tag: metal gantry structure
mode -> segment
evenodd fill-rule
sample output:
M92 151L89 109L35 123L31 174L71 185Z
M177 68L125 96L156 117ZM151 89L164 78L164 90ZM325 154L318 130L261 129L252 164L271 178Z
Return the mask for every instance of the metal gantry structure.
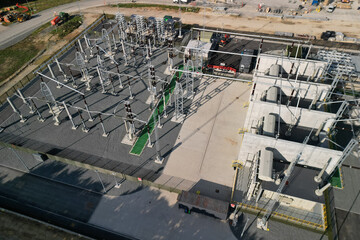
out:
M174 91L175 101L175 117L174 115L175 121L182 121L184 117L184 113L183 98L184 94L182 85L180 79L179 72L177 72L176 75L176 83Z
M145 62L149 67L149 96L152 100L149 108L153 111L160 111L156 104L163 97L163 114L158 114L155 123L156 162L161 164L163 160L160 153L158 130L161 126L161 117L167 117L166 108L168 104L164 94L174 94L170 89L170 84L160 77L155 75L155 67L150 63L154 51L162 51L170 48L166 45L166 41L175 37L174 25L165 23L163 18L154 19L154 21L146 20L143 16L137 15L128 23L122 13L116 13L115 20L100 24L102 27L98 34L85 32L73 42L73 61L67 54L47 62L47 72L34 71L41 78L40 89L42 97L34 96L25 96L21 89L17 89L15 96L21 99L24 104L30 109L29 113L37 115L38 120L43 123L45 120L38 104L47 106L56 126L67 120L71 123L71 130L81 129L84 133L88 133L91 129L87 122L96 122L100 127L103 137L107 137L111 132L107 126L109 117L123 121L128 142L134 143L139 133L135 127L136 121L146 127L150 120L146 121L139 119L132 109L131 105L135 97L133 89L135 82L143 80L144 75L139 76L128 74L122 66L127 66L135 69ZM110 93L114 96L125 95L125 111L123 115L116 113L116 107L113 113L105 112L89 108L95 103L88 104L86 97L98 91L98 86L102 87L99 92L106 95ZM55 97L48 82L55 83L57 87L70 92L72 96L78 96L80 100L63 100L63 96ZM9 97L7 101L12 109L19 117L22 123L29 118L23 114L21 109L14 104L13 97ZM162 89L161 94L157 91L158 83L166 84L168 88ZM176 92L180 94L176 99L182 99L183 92L178 85ZM183 112L183 104L181 101L181 110L177 117ZM67 118L61 118L64 112ZM106 29L105 24L111 25ZM189 81L193 80L190 75ZM122 99L119 104L124 102ZM179 100L175 105L178 106Z
M55 126L61 124L60 114L64 112L71 123L71 129L76 130L81 126L81 130L85 133L91 132L91 127L87 125L87 121L97 121L101 128L102 136L107 137L111 132L107 124L107 118L118 119L123 122L128 142L134 143L141 132L136 127L135 123L141 123L148 135L148 147L155 145L156 157L154 161L161 164L164 160L160 151L159 130L162 125L162 118L167 116L167 107L171 106L171 100L174 106L174 116L172 120L176 122L183 122L185 117L184 106L184 98L192 99L195 94L194 83L198 76L211 76L201 72L205 64L203 51L200 47L189 50L189 56L184 58L183 70L174 65L175 56L183 52L174 48L174 25L165 23L164 18L156 18L152 22L148 21L142 16L136 15L130 23L126 21L123 14L117 13L115 17L115 23L108 29L102 27L100 36L90 36L86 34L75 43L75 55L73 61L66 62L57 58L47 65L48 74L37 73L42 80L40 84L42 98L31 96L27 98L19 88L16 94L28 108L30 114L36 114L39 121L45 120L34 100L45 103L53 117ZM332 80L329 90L326 94L324 102L331 104L333 96L339 84L343 82L343 76L351 76L355 74L348 55L320 51L317 56L322 60L327 62L325 69L314 69L313 75L308 77L306 82L318 82L324 79ZM284 82L291 82L292 92L286 105L289 109L292 99L297 98L295 110L291 110L292 120L288 127L289 135L297 123L301 115L300 106L301 94L307 90L296 84L301 81L301 59L295 57L287 76L283 77L282 68L276 79L274 86L282 88ZM95 103L88 104L86 98L101 88L101 94L117 96L123 95L125 100L119 101L115 104L124 106L125 113L121 115L115 111L111 113L88 109ZM136 81L148 82L150 118L146 121L140 119L134 111L136 93L133 88ZM302 149L291 163L285 172L276 193L276 197L270 201L263 218L258 222L258 226L263 229L267 229L267 223L283 189L293 170L300 158L310 136L304 140ZM157 76L156 68L152 63L153 51L161 49L168 52L168 74L176 78L173 93L169 82ZM248 188L248 199L259 196L260 185L258 180L259 156L255 156L252 162L250 178ZM63 100L57 100L47 83L43 79L56 83L57 88L65 88L80 98L73 102L80 102L81 106L72 102ZM349 102L343 100L336 114L336 118L329 131L334 127L336 121L340 121L349 107ZM122 65L128 68L140 69L140 63L145 67L145 74L138 76L131 75L119 69ZM356 140L352 140L344 151L336 166L340 166L358 143ZM19 117L22 123L28 119L20 111L9 96L7 100L12 109ZM317 138L325 126L325 121L315 133ZM83 92L79 90L82 86L76 82L83 82L87 86ZM312 104L316 108L320 108L319 102L316 98ZM162 98L163 115L158 108ZM278 136L280 129L280 121L281 113L279 109ZM290 56L281 56L281 62ZM75 121L74 115L79 116L80 120ZM296 57L300 47L298 43L296 53ZM160 92L159 83L164 84ZM260 73L256 67L255 76ZM322 193L323 189L318 189L318 194ZM261 60L258 55L257 66ZM152 132L150 121L154 124ZM211 50L217 54L221 51ZM166 93L170 103L167 103ZM329 165L324 165L324 171ZM245 54L233 53L243 56ZM262 48L260 44L259 54Z

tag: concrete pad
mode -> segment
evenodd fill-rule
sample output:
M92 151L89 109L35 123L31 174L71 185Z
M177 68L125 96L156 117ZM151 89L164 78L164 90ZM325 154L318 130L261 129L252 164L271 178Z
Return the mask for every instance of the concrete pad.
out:
M345 211L349 211L353 213L360 214L360 197L359 199L360 191L360 184L359 186L360 178L360 169L345 167L343 166L341 169L342 173L344 188L340 189L333 188L334 195L335 201L335 208Z
M146 189L127 195L119 197L112 197L104 196L94 212L89 222L91 224L95 224L110 230L127 234L139 239L227 239L229 240L236 239L227 223L202 215L194 213L187 214L177 206L177 194L159 190L154 188L146 188Z
M192 187L197 183L192 181L184 179L176 178L179 182L177 184L176 188L182 190L186 191L192 188ZM155 180L156 185L157 184L164 185L168 185L168 183L172 181L173 177L174 179L175 177L164 174L163 173L160 177Z
M250 92L250 87L246 83L232 82L224 80L203 78L201 82L192 104L181 129L173 151L164 170L164 174L181 177L187 180L196 181L203 179L212 182L231 187L233 183L233 176L234 172L231 166L232 160L236 159L238 151L240 136L237 131L244 123L247 109L243 107L243 103L248 100Z
M122 144L124 144L132 146L133 145L135 140L135 135L133 139L134 140L129 140L128 134L126 134L121 141Z
M243 103L248 100L250 92L250 87L245 83L240 83L234 82L224 91L214 124L205 158L206 160L202 166L201 173L201 177L206 180L214 182L231 187L233 183L234 172L231 164L233 160L237 159L237 155L240 144L241 135L238 134L238 128L243 127L247 110L248 109L243 107Z

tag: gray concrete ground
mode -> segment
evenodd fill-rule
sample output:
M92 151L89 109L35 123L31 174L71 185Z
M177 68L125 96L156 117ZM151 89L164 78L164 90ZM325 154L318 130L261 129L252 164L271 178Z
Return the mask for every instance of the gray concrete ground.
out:
M185 121L179 133L179 135L175 143L175 147L164 169L164 174L180 177L196 182L202 179L208 181L222 185L232 187L234 171L231 166L233 160L237 157L240 139L238 132L238 128L242 127L245 119L247 108L244 108L244 104L248 99L250 86L246 83L234 82L218 79L213 79L203 78L198 89Z
M345 211L338 209L336 209L336 221L338 234L338 238L342 240L343 239L357 239L360 233L360 231L358 227L358 225L360 221L360 215L352 212L350 211Z
M0 217L0 233L1 239L15 240L18 239L32 239L45 240L49 239L58 240L70 239L75 240L75 239L82 240L89 240L90 238L85 237L69 231L65 231L54 226L27 217L4 209L0 209L1 212Z
M6 148L0 148L0 154L2 157L0 162L0 166L11 167L9 168L17 169L25 173L29 172L32 176L39 176L43 178L59 182L82 189L94 192L95 193L104 194L104 189L102 185L104 185L106 194L116 196L140 189L141 187L137 183L120 178L98 172L99 173L86 169L77 167L72 165L68 165L54 160L48 159L43 162L36 161L32 155L21 151L16 151ZM115 188L116 183L121 184L121 188Z
M240 217L238 226L233 228L227 223L197 213L185 214L176 204L177 194L148 187L118 196L96 194L82 189L36 177L6 168L0 166L1 174L0 195L15 199L25 205L32 205L60 215L76 219L91 225L100 227L140 239L289 239L321 239L321 235L292 227L276 222L270 221L270 233L256 229L255 216L247 215L250 219L244 232L244 236L240 238L241 233L245 225L246 218ZM71 176L72 181L76 182L78 178Z
M243 239L323 239L322 235L271 221L269 224L270 232L265 232L256 228L256 216L245 214L245 218L240 216L238 227L234 228L230 227L229 224L197 213L188 214L184 213L182 209L178 209L176 202L176 194L166 192L152 188L148 188L127 197L104 197L90 220L91 223L100 225L115 231L125 232L140 239ZM246 222L247 217L249 217L249 221L244 232L243 237L240 237Z
M360 217L360 201L359 194L360 196L359 177L359 168L355 167L351 168L348 166L343 166L341 169L343 182L343 189L338 189L334 188L333 192L335 207L335 211L337 232L340 239L353 239L360 234L358 224ZM348 162L352 162L346 160L344 165Z
M101 198L101 194L93 193L89 192L84 194L76 188L70 188L63 184L55 184L51 181L44 181L42 178L36 177L2 167L0 167L1 171L0 176L1 181L0 188L1 196L2 196L32 205L44 210L54 212L57 214L63 215L83 222L87 222Z
M333 189L334 195L336 208L345 211L350 211L357 214L360 214L360 201L359 197L360 193L360 188L359 184L360 178L360 170L352 168L346 167L341 168L344 187L343 189Z

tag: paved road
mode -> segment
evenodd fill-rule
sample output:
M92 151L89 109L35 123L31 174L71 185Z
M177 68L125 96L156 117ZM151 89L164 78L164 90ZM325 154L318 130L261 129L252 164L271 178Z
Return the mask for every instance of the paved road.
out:
M63 11L64 12L77 12L81 11L85 9L94 7L127 2L131 2L131 0L79 0L79 1L63 5L45 10L37 14L32 16L32 18L24 23L15 23L7 27L1 26L0 24L0 50L8 47L22 40L31 34L31 32L52 19L54 16L54 12L58 13ZM161 3L172 4L172 0L157 0L156 3ZM155 1L149 0L144 0L140 2L149 2L153 3Z
M15 23L11 25L5 29L0 30L0 49L3 49L12 45L22 40L31 34L31 32L45 23L49 21L53 18L54 12L62 12L60 11L69 12L74 12L88 8L93 7L99 6L103 6L105 1L107 5L110 4L119 2L119 0L88 0L84 1L79 0L79 1L72 3L63 5L49 9L43 11L35 15L29 20L24 23Z

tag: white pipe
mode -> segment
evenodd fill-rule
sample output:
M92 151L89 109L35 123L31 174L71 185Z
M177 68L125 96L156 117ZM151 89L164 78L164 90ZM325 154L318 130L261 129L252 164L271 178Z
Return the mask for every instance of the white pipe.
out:
M75 89L68 86L67 85L60 82L56 80L41 73L37 72L36 72L37 74L48 79L57 83L69 89L82 95L83 95L85 94Z
M314 177L314 181L318 183L320 183L322 180L322 176L325 171L325 170L329 164L332 159L331 157L325 164L322 169L317 176Z
M315 192L316 195L320 197L321 196L322 196L324 191L331 186L331 183L328 183L320 189L316 189Z

